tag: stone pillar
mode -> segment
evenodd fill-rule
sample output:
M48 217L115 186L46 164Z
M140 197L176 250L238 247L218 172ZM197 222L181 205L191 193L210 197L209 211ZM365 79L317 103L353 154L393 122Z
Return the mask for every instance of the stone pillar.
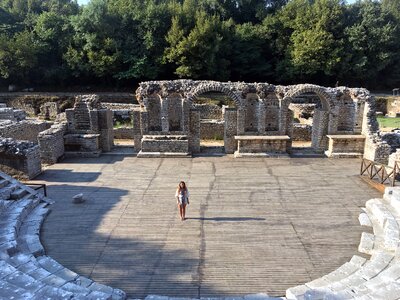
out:
M224 141L225 153L229 154L233 154L236 150L236 141L234 137L239 134L239 127L237 123L239 120L239 111L238 111L234 108L230 108L224 107L223 109L224 123L225 121L224 130ZM242 121L245 118L241 118ZM244 127L243 125L243 129L244 131Z
M361 134L363 125L364 118L365 102L357 101L353 104L355 104L354 121L354 127L353 125L354 130L354 134Z
M141 149L141 141L142 137L140 117L141 113L139 112L141 111L136 110L132 111L133 126L134 138L134 147L137 152L139 152Z
M190 127L190 108L190 104L187 100L183 99L182 100L182 111L181 126L181 130L182 130L184 134L188 134Z
M189 152L194 153L199 153L200 151L200 111L197 109L190 109L189 114L190 112L189 133L188 137L189 139Z
M148 112L146 111L141 111L140 113L141 133L143 135L141 136L146 135L149 133L149 122L148 117L149 119Z
M161 103L161 124L162 132L164 133L168 133L169 131L169 99L167 98L162 98Z
M329 121L327 128L327 134L337 134L338 130L339 122L339 111L340 107L338 106L334 106L336 107L332 107L330 112L328 116L328 123Z
M288 135L290 139L286 142L286 149L288 153L290 153L292 149L293 135L293 127L294 113L292 110L288 109L287 108L286 113L287 111L285 120L286 124L286 130L284 135Z
M314 113L313 123L312 138L312 148L317 152L322 152L326 150L328 146L329 141L327 137L328 131L329 113L330 112L317 109L316 109Z
M258 103L258 112L257 110L258 116L258 126L257 124L259 134L265 134L266 112L265 102L260 100Z
M236 119L235 124L237 126L235 131L235 135L241 135L245 133L245 127L246 115L245 108L239 107L236 109L237 108L232 108L235 112ZM229 108L225 108L226 110L231 111L231 109ZM226 121L225 123L225 129L226 127Z
M99 139L100 147L103 151L107 152L111 151L111 150L114 145L113 119L113 113L111 110L107 109L101 109L99 110L98 111L98 124L100 136Z
M287 122L287 118L288 112L289 110L287 105L284 104L280 106L279 115L279 135L287 135L288 133Z

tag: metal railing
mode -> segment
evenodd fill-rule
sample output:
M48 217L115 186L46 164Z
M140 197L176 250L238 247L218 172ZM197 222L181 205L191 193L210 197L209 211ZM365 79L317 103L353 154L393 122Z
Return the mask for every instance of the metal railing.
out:
M43 189L43 193L46 198L47 196L47 188L46 184L40 184L36 183L24 182L25 185L35 190L36 191L42 189Z
M391 187L395 186L396 178L400 172L400 167L398 162L392 167L382 164L363 158L362 160L361 167L360 176L368 176L369 179L373 180L377 180L380 184L384 184L388 183Z

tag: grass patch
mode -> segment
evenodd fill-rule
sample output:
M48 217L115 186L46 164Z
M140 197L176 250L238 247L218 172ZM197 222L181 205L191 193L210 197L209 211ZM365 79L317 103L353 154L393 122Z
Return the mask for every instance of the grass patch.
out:
M400 118L393 118L380 116L376 118L379 124L380 128L400 128Z

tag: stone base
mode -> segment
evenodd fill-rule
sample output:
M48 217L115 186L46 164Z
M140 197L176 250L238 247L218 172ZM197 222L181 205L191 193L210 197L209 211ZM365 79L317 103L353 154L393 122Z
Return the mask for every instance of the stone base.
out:
M326 152L325 150L325 155L330 158L363 158L363 153L356 153L358 152L350 153L333 153L328 150Z
M142 158L189 158L193 157L189 154L191 153L170 152L148 152L140 151L137 155L137 157Z
M96 158L100 156L101 152L101 150L97 151L88 152L80 151L67 151L65 152L64 157L69 158L79 157L86 158Z
M288 158L290 157L289 154L285 153L239 153L239 151L235 151L234 156L234 158L240 158L255 157L274 158Z
M235 136L235 140L237 141L237 149L235 153L234 152L234 157L288 157L288 143L290 140L289 136Z
M146 135L142 137L141 146L141 150L137 157L161 157L162 154L164 158L165 157L172 157L171 153L174 155L183 156L187 156L189 153L189 143L188 139L186 135ZM142 153L146 153L146 156Z

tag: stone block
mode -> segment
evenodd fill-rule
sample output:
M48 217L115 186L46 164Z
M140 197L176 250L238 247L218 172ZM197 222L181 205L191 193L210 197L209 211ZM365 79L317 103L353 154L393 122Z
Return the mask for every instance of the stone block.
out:
M358 251L362 253L371 254L374 248L375 236L372 234L363 232L361 236L360 245L359 243Z

